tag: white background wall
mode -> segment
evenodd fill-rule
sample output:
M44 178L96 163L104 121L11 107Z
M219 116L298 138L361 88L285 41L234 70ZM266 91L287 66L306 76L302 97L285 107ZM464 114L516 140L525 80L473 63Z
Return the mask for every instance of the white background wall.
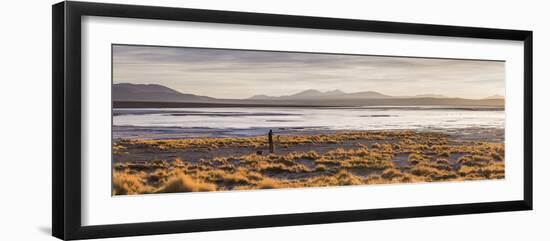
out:
M534 134L534 199L535 211L408 219L305 226L155 236L154 240L297 240L332 240L336 239L357 240L399 240L547 240L550 236L547 229L550 216L550 182L548 173L550 162L546 155L550 118L545 103L550 103L549 87L550 25L546 1L461 0L457 1L422 0L346 1L250 0L195 0L191 1L149 0L113 0L107 2L178 6L182 7L320 16L425 23L534 30L534 97L535 101ZM34 0L30 1L11 1L3 3L0 12L0 82L0 102L2 113L0 120L0 240L53 240L49 233L51 229L51 13L50 5L55 1ZM118 240L152 240L152 236L124 238Z

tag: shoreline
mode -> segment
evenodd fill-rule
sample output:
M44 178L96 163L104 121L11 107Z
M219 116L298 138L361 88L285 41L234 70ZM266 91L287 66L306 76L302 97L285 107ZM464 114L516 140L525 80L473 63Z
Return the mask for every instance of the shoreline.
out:
M239 137L253 137L266 135L269 129L261 127L255 128L227 128L223 129L211 128L192 128L170 127L150 127L128 126L113 126L113 140L124 139L164 140L169 139L204 138ZM327 134L334 134L344 132L364 132L391 131L412 131L428 133L435 132L447 134L455 137L452 139L477 140L495 142L504 142L504 128L485 127L445 128L428 128L406 129L382 129L360 130L341 130L329 129L325 127L310 127L306 128L302 127L277 127L271 129L278 135L304 135Z

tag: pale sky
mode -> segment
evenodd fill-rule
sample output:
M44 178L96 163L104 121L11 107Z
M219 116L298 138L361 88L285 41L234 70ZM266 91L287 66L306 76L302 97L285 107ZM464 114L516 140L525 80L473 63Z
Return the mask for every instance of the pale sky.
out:
M401 96L410 96L422 94L438 94L452 97L471 98L483 98L497 94L504 95L505 77L505 61L486 61L368 56L259 51L191 48L136 46L113 45L113 83L160 84L184 93L203 95L218 98L232 98L239 99L261 94L273 96L287 95L310 89L316 89L322 91L340 90L349 93L365 91L376 91L386 95Z

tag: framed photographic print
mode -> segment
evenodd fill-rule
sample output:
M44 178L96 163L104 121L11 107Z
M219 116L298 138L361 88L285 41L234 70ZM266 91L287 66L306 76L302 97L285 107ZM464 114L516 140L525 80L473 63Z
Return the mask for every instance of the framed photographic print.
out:
M61 240L282 226L524 210L532 210L532 31L527 31L253 13L77 2L68 1L53 5L53 234Z

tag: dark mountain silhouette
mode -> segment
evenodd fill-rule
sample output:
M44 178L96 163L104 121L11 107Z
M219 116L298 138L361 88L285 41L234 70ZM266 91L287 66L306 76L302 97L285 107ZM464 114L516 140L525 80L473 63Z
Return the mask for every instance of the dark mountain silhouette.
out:
M489 96L483 99L504 99L504 96L496 94L495 95Z
M438 106L480 106L501 108L505 101L501 98L475 99L450 98L438 95L400 96L392 96L386 95L373 91L368 91L351 93L347 93L337 90L323 92L318 90L312 89L306 90L292 95L278 96L257 95L247 99L222 99L179 92L175 90L161 85L153 84L136 84L122 83L112 85L112 98L114 102L113 106L116 108L174 107L260 107L278 106L297 107L303 107L344 106L348 107L353 106L371 106L378 105L401 106L431 105Z
M278 99L305 99L318 98L331 95L339 94L344 93L338 90L326 92L322 92L314 89L309 89L295 94L290 95L278 96L256 95L251 97L250 99L269 99L273 100Z
M164 86L155 84L136 84L123 83L119 84L114 84L112 87L112 99L116 101L147 101L170 102L189 101L187 102L198 101L211 101L216 99L214 98L190 94L185 94Z
M421 95L417 95L414 97L423 98L451 98L449 97L444 95L434 94L419 94Z
M394 97L386 95L374 91L370 91L351 93L346 93L339 90L335 90L331 91L323 92L314 89L310 89L292 95L278 96L256 95L248 99L263 100L294 100L303 99L301 100L310 99L375 99L394 98Z
M367 91L363 92L351 93L340 96L337 96L345 99L383 99L392 98L396 98L398 97L388 96L390 95L385 95L375 91Z
M345 93L337 89L338 90L329 91L325 92L325 95L340 95L345 94Z

